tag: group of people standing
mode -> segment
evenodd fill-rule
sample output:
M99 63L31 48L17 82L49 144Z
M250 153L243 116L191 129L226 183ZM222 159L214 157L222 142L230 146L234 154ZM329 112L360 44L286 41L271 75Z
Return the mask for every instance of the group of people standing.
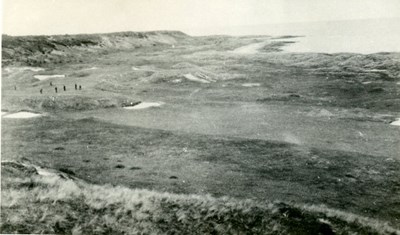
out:
M75 90L79 90L77 89L81 90L82 88L81 84L80 86L79 84L79 88L77 84L75 84ZM55 89L55 93L58 93L58 89L56 85L54 88ZM67 90L65 85L63 85L63 90L65 91ZM41 95L43 93L43 89L41 87L40 92ZM53 84L54 83L50 82L50 86L53 86Z

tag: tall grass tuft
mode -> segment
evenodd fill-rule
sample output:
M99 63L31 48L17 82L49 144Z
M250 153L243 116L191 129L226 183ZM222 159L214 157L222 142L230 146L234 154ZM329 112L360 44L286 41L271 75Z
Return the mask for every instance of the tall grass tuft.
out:
M16 168L11 164L2 165L3 176L1 197L1 233L103 234L336 234L348 234L352 233L363 234L400 234L399 232L384 223L355 215L319 206L292 205L279 202L262 202L251 200L240 200L228 197L216 198L209 195L182 195L145 190L131 189L119 186L103 185L92 185L75 178L60 177L56 174L41 175L34 172L30 174L21 174L25 169L19 165L17 170L11 171L7 168Z

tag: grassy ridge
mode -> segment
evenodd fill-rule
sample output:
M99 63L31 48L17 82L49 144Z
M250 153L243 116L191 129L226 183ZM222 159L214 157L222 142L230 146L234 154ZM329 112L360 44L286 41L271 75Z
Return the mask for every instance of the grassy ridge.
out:
M150 32L124 32L104 34L58 35L48 36L14 36L2 35L2 65L8 65L14 63L19 63L34 66L48 66L54 64L61 64L79 62L85 61L89 58L86 54L93 55L104 53L109 49L117 50L121 48L128 49L132 49L144 47L148 47L173 44L179 41L187 40L191 37L181 32L175 31L154 31ZM102 52L96 50L100 48Z
M65 179L58 174L40 176L34 167L12 162L2 163L2 217L0 229L2 233L46 233L77 234L320 234L347 234L355 232L359 234L400 234L398 231L382 223L355 215L317 206L298 206L275 202L262 202L251 200L239 200L226 197L222 198L214 198L210 196L190 195L181 195L144 190L137 190L120 187L113 187L109 185L99 186L91 185L79 180Z

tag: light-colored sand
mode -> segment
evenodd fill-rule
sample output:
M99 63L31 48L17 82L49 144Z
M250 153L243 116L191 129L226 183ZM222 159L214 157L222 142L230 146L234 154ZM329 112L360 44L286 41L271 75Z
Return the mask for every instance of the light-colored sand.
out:
M254 43L244 46L237 48L231 52L238 54L253 54L258 53L260 49L261 49L269 43L270 42L262 42L258 43Z
M6 113L8 112L5 112L1 111L1 116L8 114Z
M1 161L1 164L14 163L25 167L28 168L32 167L35 168L38 174L44 176L55 176L59 177L57 173L54 171L49 170L38 166L24 163L20 162L12 161Z
M189 80L192 81L202 83L210 83L210 81L203 79L197 77L191 74L185 74L184 77Z
M82 69L86 71L87 70L95 70L99 68L97 67L89 67L91 68Z
M14 118L18 119L25 118L32 118L42 116L41 114L36 114L36 113L21 111L23 112L19 112L11 114L5 115L4 118Z
M390 122L390 125L399 126L400 126L400 118L397 118L395 122L394 120L391 124Z
M363 82L361 83L366 85L367 84L371 84L373 82L369 81L365 81L367 82Z
M24 70L30 70L34 72L42 71L46 70L44 68L36 67L24 67Z
M40 167L36 167L36 169L39 175L46 176L57 176L57 174L49 171Z
M175 79L170 82L176 83L178 83L182 82L182 79Z
M164 104L160 102L143 102L139 104L134 106L124 107L124 109L133 110L131 109L135 110L144 109L154 107L158 107Z
M136 70L134 71L141 70L139 68L132 66L132 70Z
M241 85L244 87L258 87L262 84L258 83L245 83Z
M41 80L41 81L44 80L51 78L65 78L65 75L34 75L34 78Z
M36 67L8 67L4 69L7 73L15 72L19 72L27 70L29 70L35 72L42 71L46 70L44 68Z

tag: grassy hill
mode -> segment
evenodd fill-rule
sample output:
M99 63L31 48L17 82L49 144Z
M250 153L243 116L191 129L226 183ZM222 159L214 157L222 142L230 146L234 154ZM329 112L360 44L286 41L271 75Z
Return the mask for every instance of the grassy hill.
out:
M78 62L83 62L87 56L92 56L99 52L99 50L104 52L108 50L123 49L132 49L144 47L171 45L182 43L188 40L189 36L181 32L175 31L156 31L152 32L126 32L103 34L81 35L65 35L43 36L15 36L2 35L2 57L3 65L5 65L17 62L21 64L33 66L45 66L51 64L60 64Z

